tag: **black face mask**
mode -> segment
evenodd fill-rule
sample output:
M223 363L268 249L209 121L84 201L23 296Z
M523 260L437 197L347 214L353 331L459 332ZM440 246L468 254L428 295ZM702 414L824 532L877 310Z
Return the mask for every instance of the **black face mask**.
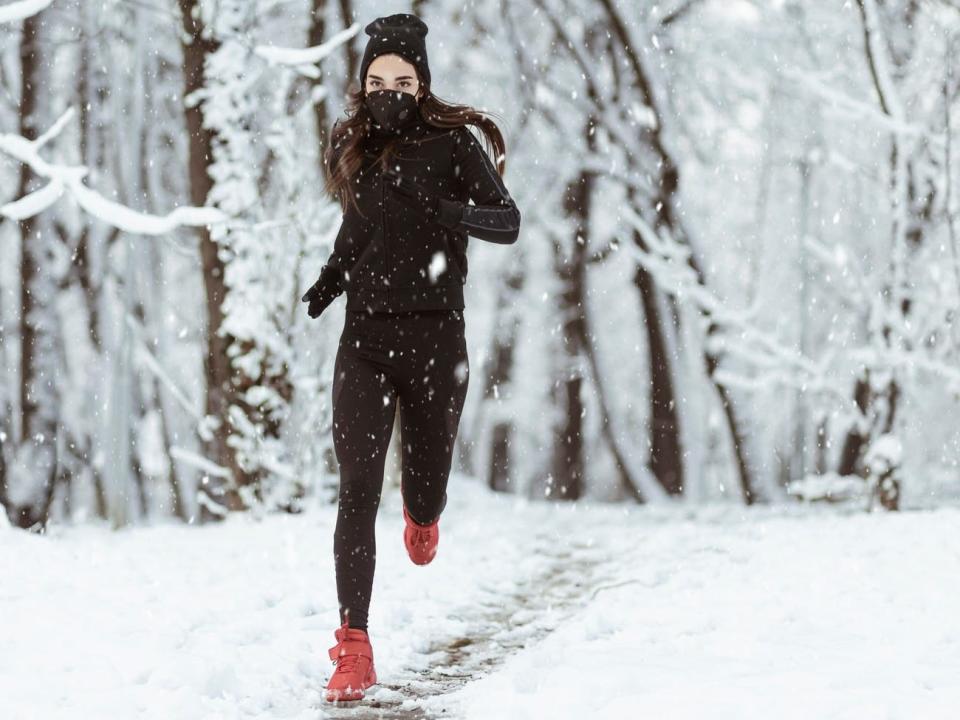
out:
M406 92L384 89L368 93L364 99L364 103L377 123L384 131L395 132L410 124L419 114L419 108L415 95Z

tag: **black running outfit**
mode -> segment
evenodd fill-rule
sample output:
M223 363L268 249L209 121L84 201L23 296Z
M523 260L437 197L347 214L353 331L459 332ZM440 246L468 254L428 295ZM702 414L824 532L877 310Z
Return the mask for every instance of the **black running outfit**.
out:
M348 205L332 253L315 284L326 305L343 292L347 293L346 316L335 361L332 391L334 448L340 468L339 502L334 539L335 568L341 623L366 630L376 557L375 521L382 490L385 459L398 402L401 430L401 490L404 503L415 522L429 525L443 513L454 445L468 385L469 367L465 337L463 286L466 280L468 235L499 244L515 243L519 234L520 212L487 154L468 128L438 129L418 117L398 132L401 141L385 175L375 161L386 135L376 126L364 142L365 163L350 181L358 206ZM398 177L411 179L428 193L423 202L440 208L431 221L393 189ZM337 163L338 150L335 146L331 164Z

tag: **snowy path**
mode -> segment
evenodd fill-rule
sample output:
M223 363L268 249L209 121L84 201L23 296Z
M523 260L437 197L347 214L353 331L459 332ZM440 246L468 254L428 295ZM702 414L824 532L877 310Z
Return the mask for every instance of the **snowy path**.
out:
M417 670L407 669L384 681L368 695L363 704L326 711L329 717L390 719L450 717L441 710L431 711L424 707L423 699L442 697L495 670L511 655L539 641L585 602L601 574L604 557L598 549L582 543L566 545L558 544L556 536L542 533L531 538L527 550L542 561L531 575L518 578L516 586L505 592L494 586L479 586L473 605L463 617L465 631L436 638L421 655L427 666Z
M5 718L165 718L190 718L450 717L442 708L428 709L424 699L452 691L498 667L507 656L545 636L579 602L610 552L573 529L574 509L490 495L465 478L455 478L441 533L440 553L428 567L413 566L403 548L399 495L385 495L377 521L378 563L369 621L380 685L371 688L363 707L336 707L322 701L322 691L333 667L327 656L337 618L332 555L333 507L326 507L302 516L273 516L261 522L234 516L221 525L197 529L170 523L112 533L96 527L54 528L46 538L0 528L0 642L0 695Z
M631 717L830 720L953 718L960 703L960 615L956 612L960 569L960 510L865 515L821 508L631 507L553 505L488 494L466 478L453 478L437 559L427 567L412 566L403 549L399 496L387 494L378 519L378 564L369 624L380 682L360 706L336 708L322 701L337 614L331 551L333 507L257 522L242 516L206 529L164 525L112 533L93 527L58 528L43 538L0 527L0 715L11 720L106 719L438 718L515 720Z

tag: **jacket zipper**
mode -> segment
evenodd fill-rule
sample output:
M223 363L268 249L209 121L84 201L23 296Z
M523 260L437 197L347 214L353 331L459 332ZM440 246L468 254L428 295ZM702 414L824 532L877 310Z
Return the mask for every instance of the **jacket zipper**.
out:
M381 172L380 180L381 190L381 225L384 247L385 269L385 277L387 289L388 306L390 301L391 289L389 279L390 272L388 238L386 219L387 215L385 210L386 206L385 187L385 181L383 173Z

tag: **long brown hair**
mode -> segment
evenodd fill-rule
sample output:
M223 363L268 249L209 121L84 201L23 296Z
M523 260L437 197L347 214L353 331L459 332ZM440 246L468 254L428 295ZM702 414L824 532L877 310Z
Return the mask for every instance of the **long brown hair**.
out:
M349 181L363 163L363 143L370 130L373 119L364 102L365 92L363 88L355 86L349 93L346 111L346 117L335 122L323 158L325 182L324 189L331 197L335 197L345 212L348 201L356 207L356 199L349 189ZM447 103L431 93L429 86L421 82L423 93L418 105L421 117L426 123L435 127L451 129L467 125L473 125L479 128L485 137L497 170L502 177L506 169L504 140L498 125L491 119L492 113L484 113L470 106ZM386 167L386 163L393 155L400 141L392 137L386 143L378 159L382 167ZM338 158L336 166L332 167L334 156L333 147L338 147Z

